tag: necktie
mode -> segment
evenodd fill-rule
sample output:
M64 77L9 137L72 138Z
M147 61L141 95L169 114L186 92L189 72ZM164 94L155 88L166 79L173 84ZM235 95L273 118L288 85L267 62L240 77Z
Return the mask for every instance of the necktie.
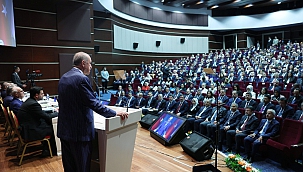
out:
M266 106L264 105L263 105L260 110L259 112L263 113Z
M248 116L247 118L241 127L242 132L244 129L245 131L245 127L247 123L248 122L250 117Z
M140 106L140 103L142 99L141 97L138 102L138 106Z
M250 101L249 101L247 102L246 103L245 108L249 105Z
M130 103L132 99L132 97L131 97L128 102L128 105L126 106L130 107Z
M184 102L180 102L178 107L176 111L176 113L179 113L179 111L183 103Z
M296 100L296 97L293 97L293 99L291 103L291 104L295 104Z
M167 107L166 109L168 112L170 104L172 102L169 102Z

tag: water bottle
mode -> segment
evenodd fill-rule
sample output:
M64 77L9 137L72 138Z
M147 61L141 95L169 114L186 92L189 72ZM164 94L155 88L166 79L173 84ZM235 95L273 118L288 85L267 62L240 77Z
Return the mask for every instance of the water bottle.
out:
M49 100L49 94L46 94L46 99Z

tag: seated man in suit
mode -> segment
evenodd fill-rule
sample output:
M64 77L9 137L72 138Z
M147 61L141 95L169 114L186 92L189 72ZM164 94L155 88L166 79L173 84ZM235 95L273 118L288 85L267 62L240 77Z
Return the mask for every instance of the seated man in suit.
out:
M162 111L166 111L172 113L174 113L177 107L176 105L177 105L176 101L174 99L173 101L173 96L171 93L168 97L169 100L167 101L166 102L165 108L162 110L158 112L161 113Z
M58 116L57 110L53 113L45 113L42 109L41 105L36 101L41 100L42 100L44 95L42 87L32 87L30 90L30 98L29 98L22 104L18 113L16 114L20 125L20 132L23 139L28 140L39 140L45 138L45 136L51 136L50 141L53 155L57 153L52 123L51 119ZM42 155L46 156L49 152L48 151L48 145L45 141L43 144L43 150Z
M271 137L275 137L279 132L280 125L278 121L274 118L276 114L274 110L272 109L268 109L266 115L266 119L262 119L258 127L254 132L255 133L250 134L244 138L244 146L246 155L246 159L251 162L255 161L254 160L254 157L258 150L260 146L266 144L267 140Z
M223 118L220 119L219 124L220 125L218 143L218 149L221 150L222 150L222 144L226 136L226 132L230 130L234 130L240 121L240 120L242 116L243 115L239 112L238 108L238 104L234 103L232 103L230 107L230 109ZM213 138L216 138L214 137L215 133L215 129L213 126L212 128L208 128L208 130L212 131Z
M283 99L282 97L279 101L279 105L276 105L275 107L275 111L277 115L275 115L284 119L287 118L291 119L292 118L294 114L294 110L291 106L287 105L287 99L283 97Z
M186 90L186 92L184 96L184 99L187 100L192 100L193 97L191 92L188 88L188 90Z
M185 101L184 97L185 96L181 94L179 98L179 101L176 106L175 114L178 116L185 116L189 109L189 105L187 101Z
M142 92L138 94L138 97L136 101L137 102L135 106L135 108L142 108L145 104L145 98L143 98L143 93Z
M169 98L170 93L171 95L169 88L170 87L166 87L163 93L163 98Z
M298 109L292 117L291 119L296 120L303 122L303 101L301 104L301 109ZM288 118L288 117L289 116L285 117Z
M23 103L21 100L24 98L24 92L20 87L16 86L14 88L13 86L12 93L13 99L11 103L10 104L9 109L14 112L15 115L17 115L20 108Z
M125 95L125 91L122 90L121 94L119 94L119 96L117 100L116 101L116 102L115 106L122 107L127 106L125 105L127 102L127 97Z
M208 130L209 128L213 128L212 126L216 127L217 123L217 117L219 113L219 118L225 117L227 110L226 108L222 106L223 104L221 100L219 100L218 103L218 107L216 107L216 106L212 108L212 112L210 116L205 119L205 121L200 123L200 125L199 130L201 134L206 135L211 138L212 136L212 131ZM219 106L219 110L218 112L218 108Z
M263 102L259 103L255 110L257 112L263 113L262 114L262 118L265 118L266 116L267 110L270 109L275 109L274 103L273 105L270 101L271 100L271 96L269 94L265 94L263 100Z
M158 94L158 100L157 100L152 108L148 109L148 112L146 113L153 114L158 114L158 112L163 110L164 109L166 105L166 101L163 99L163 95L162 94Z
M132 92L129 92L128 95L128 99L125 105L124 106L124 107L135 108L135 106L137 103L137 99L134 97Z
M9 82L6 89L6 93L5 93L6 95L3 99L3 106L5 107L9 107L13 99L12 92L14 85L10 85Z
M279 86L279 81L276 79L275 78L272 82L273 84L267 89L272 91L277 90L283 91L282 90L282 89L280 85Z
M116 97L120 97L121 96L123 91L122 86L123 85L119 85L118 88L118 89L115 95Z
M204 100L204 96L202 94L202 90L201 89L197 89L197 91L194 97L192 98L197 98L198 101L203 101Z
M303 98L300 93L300 89L296 88L295 90L294 88L293 95L294 96L290 96L287 103L293 104L297 104L298 106L302 103L303 99Z
M262 77L257 81L261 83L269 82L269 78L267 78L265 71L262 75Z
M149 92L147 96L149 97L146 99L144 107L142 109L142 114L145 115L147 114L149 110L147 109L152 109L152 106L153 108L156 102L156 100L153 96L153 93L151 92Z
M196 116L187 119L188 125L192 128L194 128L194 132L195 131L199 132L200 128L200 123L205 121L207 117L208 118L212 113L212 109L210 100L204 100L204 103L203 101L204 106L201 107L199 111L194 115Z
M250 92L246 92L245 95L245 100L240 103L239 108L246 108L247 106L251 106L255 109L257 106L257 102L254 100L252 100L252 94Z
M180 92L180 88L178 87L176 87L175 92L173 95L174 100L178 100L182 93Z
M236 153L239 154L240 147L243 140L246 136L253 133L257 128L259 124L259 120L258 119L253 112L254 111L254 107L249 105L245 107L245 115L242 117L235 130L231 130L227 131L226 136L226 142L227 150L226 148L225 152L231 152L234 138L235 136L236 146Z
M223 104L226 104L229 100L229 99L226 95L226 90L225 89L221 89L220 92L219 97L218 95L218 100L221 100Z
M238 96L238 92L237 91L233 91L232 94L232 98L229 99L227 103L227 106L231 106L232 103L240 104L242 101Z

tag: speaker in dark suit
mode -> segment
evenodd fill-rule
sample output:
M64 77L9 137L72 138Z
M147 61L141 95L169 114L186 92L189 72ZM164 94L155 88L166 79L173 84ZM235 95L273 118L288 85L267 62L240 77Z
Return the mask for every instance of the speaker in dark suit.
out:
M215 147L214 144L211 139L197 132L195 132L190 135L182 140L180 143L181 146L184 151L185 152L196 160L199 161L206 160L211 158L214 152Z

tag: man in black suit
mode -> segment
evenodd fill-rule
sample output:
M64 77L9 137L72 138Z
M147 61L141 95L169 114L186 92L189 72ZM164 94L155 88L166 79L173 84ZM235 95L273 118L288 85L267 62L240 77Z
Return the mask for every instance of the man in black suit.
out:
M218 145L218 149L221 150L222 150L222 143L226 136L226 132L230 130L234 130L240 121L242 115L241 114L238 109L238 104L234 103L232 103L230 107L230 109L224 117L220 119L219 126L220 124L219 134ZM212 130L213 137L214 137L215 129L216 128L212 127L213 128L209 130Z
M271 100L271 96L269 94L265 94L267 95L264 95L263 102L258 104L258 105L255 110L257 112L263 113L262 114L262 118L265 118L266 116L267 110L270 109L275 109L274 103L273 105L270 101Z
M166 104L165 108L160 112L165 111L172 113L175 112L175 111L177 107L176 105L177 105L176 101L174 99L173 101L173 96L171 93L168 97L169 100L167 102L166 100Z
M134 108L135 108L136 103L137 105L137 100L132 94L132 92L129 92L128 95L128 99L126 105L125 103L125 107Z
M226 95L226 90L225 89L221 89L220 92L219 97L218 95L218 100L221 100L223 104L226 104L229 100L229 99Z
M212 108L212 112L210 116L205 119L205 121L200 123L200 125L199 130L201 134L206 135L209 137L212 137L212 131L207 130L214 127L216 127L217 123L217 118L218 114L219 114L221 118L225 116L227 111L227 109L221 105L223 105L223 104L221 100L218 101L219 110L218 112L218 107L214 107Z
M26 86L27 85L23 82L21 80L18 74L20 72L20 68L18 66L14 66L14 72L12 74L12 82L16 84L21 88L25 88Z
M212 111L212 109L210 100L205 99L203 103L205 105L203 106L202 106L198 112L197 112L193 118L189 118L187 119L189 123L189 124L191 128L193 124L193 126L194 130L198 132L199 132L200 128L200 123L205 121L210 115L211 117Z
M254 108L253 106L246 106L245 111L245 115L242 117L235 130L231 130L227 131L226 138L226 142L227 150L226 148L225 152L231 152L232 150L232 146L234 138L235 136L236 146L236 153L239 153L241 142L242 144L243 138L244 138L248 135L253 133L257 128L259 124L259 120L258 119L254 114L253 112Z
M141 91L139 94L138 92L138 97L136 102L137 102L135 106L135 108L142 108L145 104L145 98L143 98L143 94Z
M257 102L254 100L252 100L252 94L249 92L247 92L245 96L245 100L240 103L239 108L246 108L247 106L251 106L255 109L257 105Z
M32 87L30 90L30 98L27 99L21 106L19 111L16 115L18 119L20 126L21 130L20 131L22 138L26 140L40 140L44 138L46 137L44 136L51 136L50 141L53 155L57 153L55 142L54 134L51 120L53 117L57 117L58 115L57 111L53 113L46 113L43 111L41 105L36 101L42 100L44 95L42 87ZM47 152L48 148L48 145L45 141L43 144L43 150L42 155L46 155L50 152Z
M181 94L179 98L179 101L176 106L175 114L178 116L183 116L187 114L185 113L187 113L189 109L189 105L187 101L184 100L184 96Z
M146 113L153 114L159 114L157 113L161 111L165 108L166 104L166 102L163 98L163 95L162 94L158 94L158 100L157 100L152 108L148 109L148 112Z
M293 104L301 105L300 104L302 103L303 99L303 98L300 94L300 90L301 89L298 88L294 89L293 94L293 96L290 96L288 100L288 103Z
M128 113L124 112L116 112L106 107L97 99L91 86L90 79L87 77L90 73L92 67L91 65L92 61L90 56L86 53L82 52L77 52L73 58L73 63L74 67L64 74L61 78L58 85L59 103L59 107L60 109L58 117L57 136L60 138L62 151L62 162L65 171L90 171L92 148L92 142L95 135L93 111L105 117L120 116L122 120L128 117Z
M287 105L287 99L284 97L282 97L281 99L280 97L279 104L278 106L277 104L275 108L276 116L280 117L284 119L287 118L291 119L294 114L294 110L291 106Z
M280 126L279 122L275 119L274 118L276 114L274 110L272 109L268 109L266 115L266 119L262 119L258 127L254 132L255 133L250 134L244 138L244 145L246 156L245 160L246 159L251 162L255 161L254 160L254 157L258 150L260 146L266 144L267 140L271 137L273 137L277 135L279 131Z

